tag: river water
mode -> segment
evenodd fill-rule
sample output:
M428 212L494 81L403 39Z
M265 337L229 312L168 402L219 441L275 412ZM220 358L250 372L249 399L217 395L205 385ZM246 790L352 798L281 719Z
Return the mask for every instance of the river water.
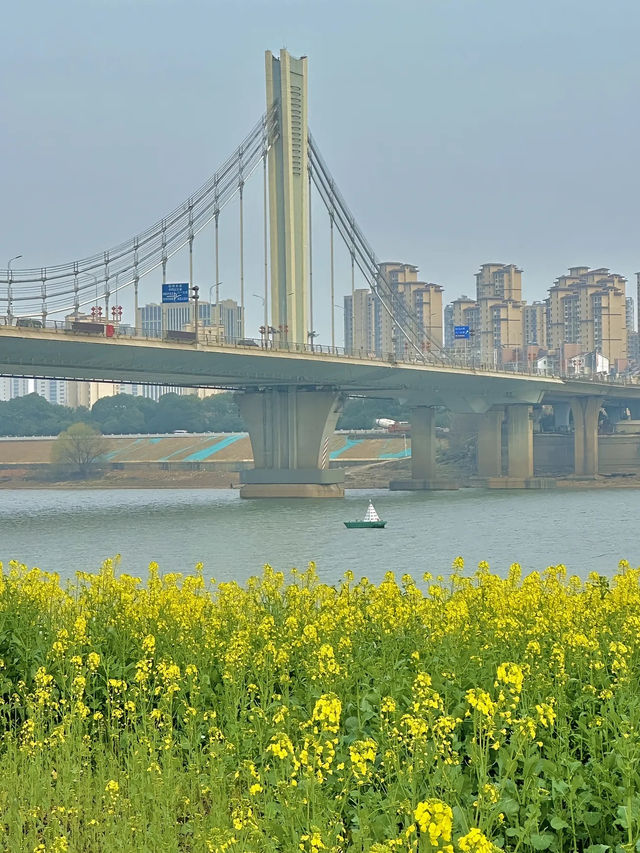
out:
M425 571L447 575L453 559L460 554L471 572L480 560L487 560L493 570L504 576L511 562L519 561L526 572L563 562L570 572L584 577L591 571L612 575L621 557L640 565L640 527L637 522L640 493L632 489L568 491L491 491L474 488L448 492L408 493L369 490L348 492L345 500L241 500L235 490L77 490L0 491L0 560L6 563L12 559L71 578L77 570L95 571L105 559L121 554L121 570L144 578L149 561L157 560L162 571L190 571L201 560L207 577L242 582L260 571L265 561L285 572L294 566L302 570L313 559L323 580L334 584L348 569L377 583L388 569L420 578ZM369 496L388 525L384 530L346 530L342 521L364 516Z

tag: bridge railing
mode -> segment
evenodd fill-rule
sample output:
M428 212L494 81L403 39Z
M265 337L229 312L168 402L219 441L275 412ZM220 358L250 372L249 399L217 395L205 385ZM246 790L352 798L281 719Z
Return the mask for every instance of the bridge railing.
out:
M603 382L621 385L640 385L640 376L631 374L614 376L602 374L588 375L563 374L546 369L539 368L529 362L498 366L481 362L476 356L469 354L458 356L451 354L446 364L425 354L424 359L414 354L408 354L404 357L395 353L380 353L362 349L354 350L314 343L302 344L279 339L278 335L255 338L224 338L205 327L199 328L197 344L198 348L291 353L333 357L389 364L419 365L441 370L458 369L482 373L486 372L568 379L583 382ZM137 330L129 325L109 324L85 319L45 320L26 318L10 321L0 314L0 331L3 326L13 326L28 332L48 331L67 336L87 335L117 341L125 339L196 345L196 335L194 331L167 330L163 335L159 330Z

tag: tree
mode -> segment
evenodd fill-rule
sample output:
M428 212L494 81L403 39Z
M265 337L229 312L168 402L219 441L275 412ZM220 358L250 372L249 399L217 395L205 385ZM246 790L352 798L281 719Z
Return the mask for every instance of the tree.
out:
M205 419L203 415L202 401L194 394L181 396L171 392L161 396L159 400L150 422L151 431L159 433L170 433L178 429L183 429L189 432L205 432Z
M97 459L106 452L107 444L101 433L93 427L85 423L74 423L58 435L54 444L52 454L52 462L71 467L81 479L88 477Z
M66 407L49 403L41 396L36 393L32 393L0 403L0 435L10 436L57 435L73 423L88 417L88 413L86 409L73 410Z
M240 415L236 401L236 394L227 392L206 397L202 402L202 410L204 414L207 431L216 432L246 432L246 427Z
M130 394L119 394L114 396L101 398L94 404L91 410L91 420L100 430L104 434L115 434L148 433L150 429L147 421L153 417L157 404L153 401L143 397L135 397Z

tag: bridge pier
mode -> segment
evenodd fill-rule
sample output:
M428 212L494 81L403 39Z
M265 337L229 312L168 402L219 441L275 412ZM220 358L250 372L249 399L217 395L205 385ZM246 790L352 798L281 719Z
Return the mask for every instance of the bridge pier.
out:
M504 407L496 407L478 416L477 449L476 453L477 459L477 473L480 478L498 478L502 476L502 424L504 416Z
M570 404L574 423L574 476L582 478L594 478L598 472L598 420L602 401L600 397L592 396L588 397L580 397L572 399Z
M554 426L558 432L569 433L570 429L570 414L571 408L569 402L563 401L553 401L553 410Z
M247 392L239 396L239 409L248 429L253 452L255 468L241 472L242 487L240 493L242 498L344 497L344 472L339 469L329 469L329 441L334 432L342 406L342 395L332 390L302 390L294 386L287 386Z
M533 477L533 432L532 411L530 405L511 405L507 407L507 475L509 479L525 481Z
M478 476L473 481L488 488L503 489L544 488L554 485L554 481L550 478L534 477L532 406L520 403L494 408L479 416L477 440L477 468ZM506 474L503 469L502 438L502 428L505 411L506 415Z
M389 490L443 490L458 489L457 485L452 482L437 477L436 464L435 408L427 406L419 406L411 409L410 417L411 429L411 479L392 480L389 484Z

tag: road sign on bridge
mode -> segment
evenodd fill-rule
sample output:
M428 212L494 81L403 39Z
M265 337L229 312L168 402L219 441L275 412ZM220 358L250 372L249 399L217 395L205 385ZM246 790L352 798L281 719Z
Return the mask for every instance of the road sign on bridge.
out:
M172 283L162 284L162 304L188 303L189 299L189 284L185 282L186 283Z

